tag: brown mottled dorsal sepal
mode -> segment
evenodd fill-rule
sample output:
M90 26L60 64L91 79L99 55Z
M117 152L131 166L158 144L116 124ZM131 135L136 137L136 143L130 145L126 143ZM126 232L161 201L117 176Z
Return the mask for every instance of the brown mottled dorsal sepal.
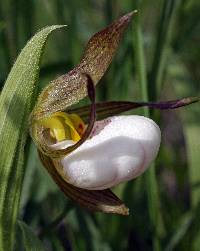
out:
M135 11L125 15L103 30L95 34L89 41L85 50L83 57L79 66L82 70L90 74L95 84L99 81L104 74L110 64L115 53L119 45L120 40L124 31L127 27L130 22L133 15L137 11Z
M124 204L112 191L108 189L104 190L88 190L79 188L65 182L58 172L54 166L53 161L47 156L46 156L40 152L39 151L39 155L42 162L44 166L47 170L56 183L64 193L65 195L76 202L81 206L92 211L98 211L106 213L110 213L123 215L127 215L129 214L129 210L128 209Z
M104 74L111 62L114 55L117 50L119 43L125 29L130 22L133 15L137 11L135 11L125 15L103 30L95 34L89 41L87 45L83 56L79 65L77 66L67 74L61 76L50 83L43 91L40 95L37 103L32 113L31 120L37 120L50 115L55 112L64 110L71 105L76 103L87 95L86 85L87 81L86 77L81 73L86 73L90 75L95 85L96 85L101 78Z

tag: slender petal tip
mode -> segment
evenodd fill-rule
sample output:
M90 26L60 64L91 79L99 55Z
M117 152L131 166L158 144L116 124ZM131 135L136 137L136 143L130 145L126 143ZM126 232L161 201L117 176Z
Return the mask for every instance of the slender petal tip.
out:
M138 11L136 10L133 11L128 13L123 16L118 20L117 19L116 24L117 22L122 25L124 26L125 24L130 22L133 16L134 15L138 13Z

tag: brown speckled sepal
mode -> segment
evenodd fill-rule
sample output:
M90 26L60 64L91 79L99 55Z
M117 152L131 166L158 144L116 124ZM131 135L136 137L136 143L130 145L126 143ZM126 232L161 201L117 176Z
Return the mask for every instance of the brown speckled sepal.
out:
M92 211L116 214L123 215L127 215L129 214L129 210L124 204L112 191L108 189L104 190L88 190L79 188L69 184L66 181L65 182L57 171L51 159L40 152L39 151L39 155L42 162L44 166L52 177L61 190L63 191L65 195L76 202L81 206L87 209Z
M137 11L134 11L125 15L106 28L99 32L94 35L89 41L87 45L83 56L79 65L72 70L68 73L59 77L51 82L43 91L40 95L37 103L32 113L31 120L37 120L50 115L52 113L64 110L71 105L76 103L87 95L87 87L86 89L87 80L82 73L90 74L95 86L104 74L111 62L114 55L117 50L120 41L124 31L130 22L133 15Z

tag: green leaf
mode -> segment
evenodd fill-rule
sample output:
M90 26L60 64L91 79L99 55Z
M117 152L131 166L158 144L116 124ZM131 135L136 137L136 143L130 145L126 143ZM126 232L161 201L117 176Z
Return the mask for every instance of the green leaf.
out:
M200 183L200 172L199 170L200 160L199 156L200 144L199 140L197 140L199 133L200 128L199 125L188 123L187 123L185 127L185 131L187 147L188 151L188 156L190 176L190 181L192 186L191 193L191 197L192 207L194 207L199 203L200 199L200 187L198 186L195 187L195 185Z
M18 57L10 73L0 96L0 146L0 164L1 162L0 171L0 250L5 250L9 251L13 248L15 228L16 220L18 212L20 196L24 172L23 165L24 154L23 154L25 142L27 137L28 119L32 106L37 78L38 78L41 56L47 39L51 32L63 26L50 26L37 33L27 44Z
M180 242L184 237L189 229L189 228L191 225L193 220L193 216L191 212L190 212L182 216L182 217L177 228L175 229L174 233L171 238L166 248L165 247L165 251L170 251L175 250L175 249Z
M20 221L18 221L18 223L22 232L23 241L24 245L26 251L45 251L45 247L44 249L42 242L37 238L33 232L30 227L27 226L24 222Z

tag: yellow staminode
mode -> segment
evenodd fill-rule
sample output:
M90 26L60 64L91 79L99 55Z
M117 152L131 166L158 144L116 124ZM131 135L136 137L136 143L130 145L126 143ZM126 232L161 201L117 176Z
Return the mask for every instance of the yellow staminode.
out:
M56 139L57 142L62 141L68 139L75 141L79 141L83 133L85 128L85 124L79 116L75 114L69 114L62 112L58 112L56 113L55 113L50 117L42 119L41 122L42 126L43 126L50 129L50 134L52 138Z

